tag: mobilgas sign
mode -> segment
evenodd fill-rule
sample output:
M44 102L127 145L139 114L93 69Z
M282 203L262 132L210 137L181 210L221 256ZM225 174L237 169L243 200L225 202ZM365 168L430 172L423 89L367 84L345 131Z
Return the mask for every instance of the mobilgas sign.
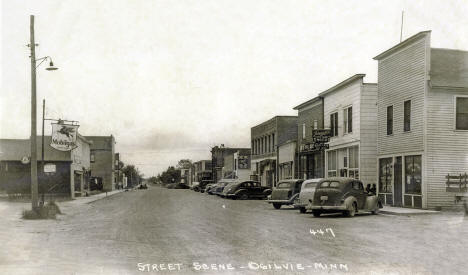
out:
M51 147L52 147L60 151L71 151L77 147L76 142L78 125L73 125L58 123L52 123L52 132Z

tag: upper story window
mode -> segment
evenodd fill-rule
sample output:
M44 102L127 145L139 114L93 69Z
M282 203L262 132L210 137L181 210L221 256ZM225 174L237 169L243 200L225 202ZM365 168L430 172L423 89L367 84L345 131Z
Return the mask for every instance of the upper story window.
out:
M314 120L313 123L313 129L316 130L318 129L318 120Z
M351 133L352 131L352 106L349 107L344 109L343 112L343 127L344 133Z
M456 97L456 130L468 130L468 97Z
M338 136L338 113L336 112L331 114L330 115L330 121L331 135L332 137L337 136Z
M304 122L302 125L302 138L305 139L306 137L306 126Z
M95 161L95 155L94 154L90 154L90 162L94 163Z
M388 106L387 109L387 135L392 135L393 133L393 106Z
M404 102L404 131L410 131L411 127L411 100L409 100Z

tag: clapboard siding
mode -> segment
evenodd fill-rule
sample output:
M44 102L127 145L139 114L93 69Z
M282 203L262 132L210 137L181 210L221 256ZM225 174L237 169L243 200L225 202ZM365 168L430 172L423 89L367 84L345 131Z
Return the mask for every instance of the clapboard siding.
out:
M454 206L454 194L445 191L445 175L452 174L468 173L468 131L455 131L454 121L455 111L455 95L468 96L468 89L461 90L439 89L429 89L427 101L427 135L426 139L427 145L427 174L426 178L427 186L428 208L433 208L437 206L450 207Z
M325 128L330 128L330 114L338 111L338 136L330 138L330 147L336 146L341 144L355 141L360 139L359 132L360 134L360 121L359 117L360 113L360 95L362 79L360 79L344 87L325 95L324 100L324 120ZM352 117L353 121L353 132L348 134L344 134L343 123L343 109L349 106L353 106L353 113Z
M426 70L426 49L427 45L426 40L427 38L423 37L399 51L379 61L378 68L378 134L377 151L378 155L383 155L404 152L424 151L423 132L424 132L423 125L424 101ZM404 101L411 100L411 132L403 132L403 115ZM393 135L387 136L387 107L393 105Z
M361 92L360 111L360 168L361 180L366 184L377 184L377 164L376 160L377 156L377 102L377 85L373 84L364 84Z
M324 114L325 128L330 128L330 114L338 111L338 136L330 139L330 150L347 147L354 145L359 145L359 162L360 178L364 184L372 184L376 183L376 175L377 171L376 162L376 151L377 119L376 115L377 109L376 103L377 101L377 84L363 84L362 77L346 86L329 93L324 96ZM344 134L343 123L343 110L351 105L353 109L353 129L352 133ZM328 154L325 154L326 158L325 165L328 166Z

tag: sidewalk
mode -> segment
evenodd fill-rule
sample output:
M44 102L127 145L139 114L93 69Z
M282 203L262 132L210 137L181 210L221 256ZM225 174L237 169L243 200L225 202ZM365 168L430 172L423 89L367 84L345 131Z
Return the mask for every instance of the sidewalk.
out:
M379 210L380 213L394 215L412 215L431 214L437 214L441 213L441 211L427 210L421 209L407 208L399 207L385 206Z

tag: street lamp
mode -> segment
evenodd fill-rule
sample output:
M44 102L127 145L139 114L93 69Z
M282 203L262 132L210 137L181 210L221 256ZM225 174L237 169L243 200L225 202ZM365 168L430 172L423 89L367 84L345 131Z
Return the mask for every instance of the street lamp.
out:
M34 33L34 15L30 15L30 42L29 46L31 50L31 56L30 54L31 62L31 134L30 138L31 152L31 159L30 163L31 167L31 195L32 209L34 210L38 208L38 185L37 162L37 137L36 98L36 70L38 66L42 64L45 60L50 60L50 65L46 70L56 70L57 68L53 66L52 59L48 56L42 58L36 59L35 52L35 48L38 44L35 44ZM37 67L36 65L36 61L41 61Z

